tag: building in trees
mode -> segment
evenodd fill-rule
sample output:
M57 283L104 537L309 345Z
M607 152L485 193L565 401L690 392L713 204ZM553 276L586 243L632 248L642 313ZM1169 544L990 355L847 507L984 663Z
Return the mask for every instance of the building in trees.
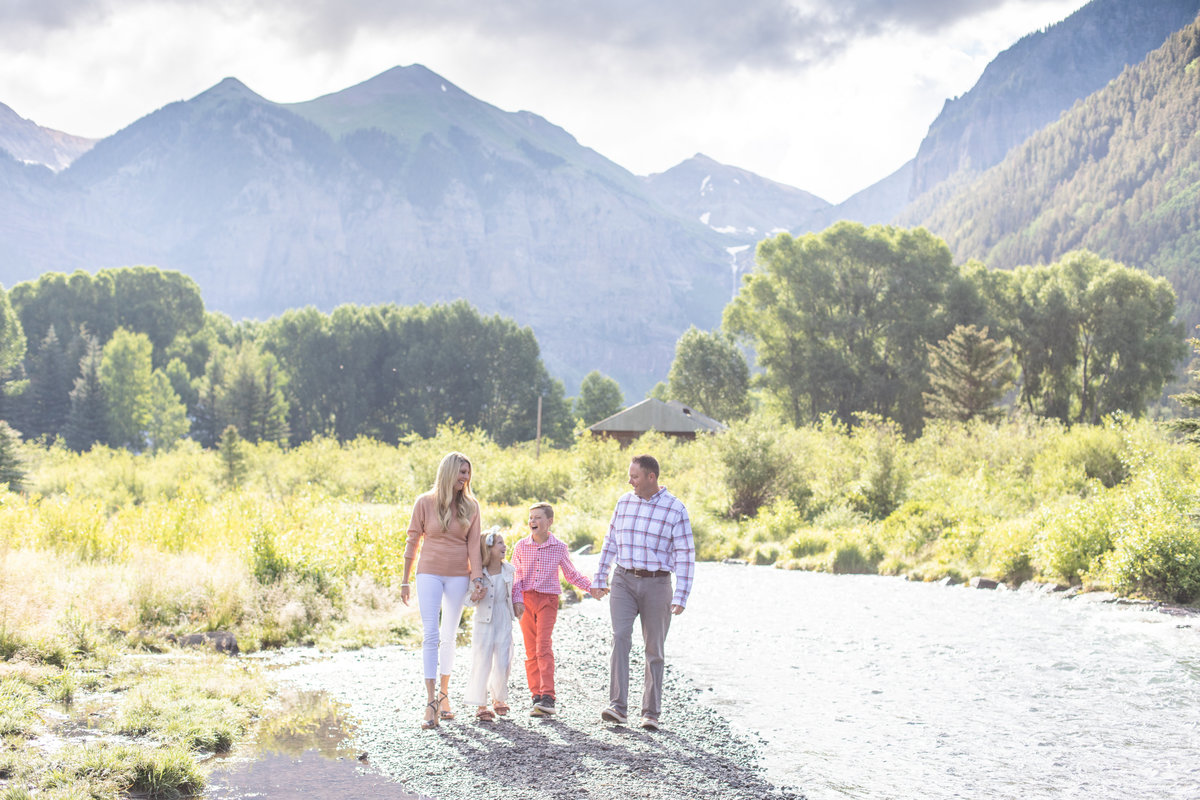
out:
M648 398L590 426L588 430L599 436L614 438L624 447L643 434L653 430L666 435L686 439L695 439L698 434L719 432L727 429L724 424L676 401L664 401L653 398Z

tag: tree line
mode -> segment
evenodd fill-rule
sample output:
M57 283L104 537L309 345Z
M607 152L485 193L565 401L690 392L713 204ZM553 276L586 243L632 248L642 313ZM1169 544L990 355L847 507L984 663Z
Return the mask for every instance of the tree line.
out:
M762 372L758 378L767 398L797 425L829 415L850 425L864 412L896 421L912 436L930 415L962 419L987 413L1006 398L1037 416L1092 424L1117 411L1140 417L1174 374L1186 352L1182 327L1175 319L1176 296L1168 281L1085 251L1070 252L1053 264L992 271L974 260L955 268L947 243L925 230L840 223L821 233L795 238L783 233L758 245L758 265L724 313L724 331L753 349Z
M565 440L574 425L562 384L547 373L532 331L497 315L486 318L465 302L431 306L341 306L326 314L310 307L291 311L265 321L235 321L204 309L198 286L186 275L145 266L70 274L50 273L13 287L0 304L0 368L3 376L0 415L27 439L44 438L82 451L97 443L137 450L160 449L187 435L212 448L231 425L243 440L294 444L322 435L346 441L363 435L391 443L410 435L431 436L442 423L453 422L484 431L501 444L534 438L537 430L537 397L542 396L542 431L550 439Z
M497 315L486 318L464 301L435 306L343 305L328 313L305 307L264 321L236 321L205 310L196 283L181 273L138 267L68 274L52 273L0 293L0 416L28 439L58 440L79 451L98 443L140 451L162 449L185 435L213 448L231 427L242 440L293 445L322 435L344 441L364 436L393 444L410 435L429 436L447 421L483 431L503 446L536 436L538 398L542 398L542 431L551 441L566 442L579 419L588 425L620 410L626 399L616 382L596 371L586 376L573 403L543 365L533 332ZM719 331L690 329L681 336L670 372L650 395L679 401L727 423L744 416L759 403L797 426L829 416L851 426L865 414L890 419L915 436L928 418L991 418L1012 406L1067 423L1094 423L1117 411L1138 417L1159 396L1187 351L1168 281L1081 250L1050 264L992 271L974 260L956 267L946 242L925 230L841 222L818 234L777 236L759 243L758 264L727 307Z

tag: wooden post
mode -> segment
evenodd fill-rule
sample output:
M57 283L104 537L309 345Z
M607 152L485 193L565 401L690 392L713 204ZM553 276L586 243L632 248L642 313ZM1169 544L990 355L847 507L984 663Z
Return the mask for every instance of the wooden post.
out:
M542 410L543 400L541 395L539 395L537 405L537 434L535 460L540 460L540 443L542 432Z

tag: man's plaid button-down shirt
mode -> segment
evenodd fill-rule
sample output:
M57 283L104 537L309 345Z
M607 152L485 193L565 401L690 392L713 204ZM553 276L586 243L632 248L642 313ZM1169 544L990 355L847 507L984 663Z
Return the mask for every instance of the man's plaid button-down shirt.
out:
M625 568L655 571L668 570L676 574L672 605L685 606L692 587L695 561L695 545L686 507L663 486L651 498L644 500L629 491L618 500L602 550L599 564L593 586L607 589L609 573L614 563Z

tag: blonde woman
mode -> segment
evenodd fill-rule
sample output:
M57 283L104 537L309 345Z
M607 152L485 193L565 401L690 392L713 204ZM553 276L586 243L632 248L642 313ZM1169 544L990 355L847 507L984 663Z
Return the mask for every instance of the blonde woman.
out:
M452 451L440 463L433 488L416 499L408 529L403 565L402 602L408 606L411 594L410 574L419 547L420 553L416 571L416 590L423 629L423 664L427 701L422 728L436 728L440 721L455 718L449 703L449 680L454 658L456 634L468 590L473 601L478 602L485 593L480 556L480 517L479 506L470 489L471 463L465 455ZM440 694L437 686L440 665Z

